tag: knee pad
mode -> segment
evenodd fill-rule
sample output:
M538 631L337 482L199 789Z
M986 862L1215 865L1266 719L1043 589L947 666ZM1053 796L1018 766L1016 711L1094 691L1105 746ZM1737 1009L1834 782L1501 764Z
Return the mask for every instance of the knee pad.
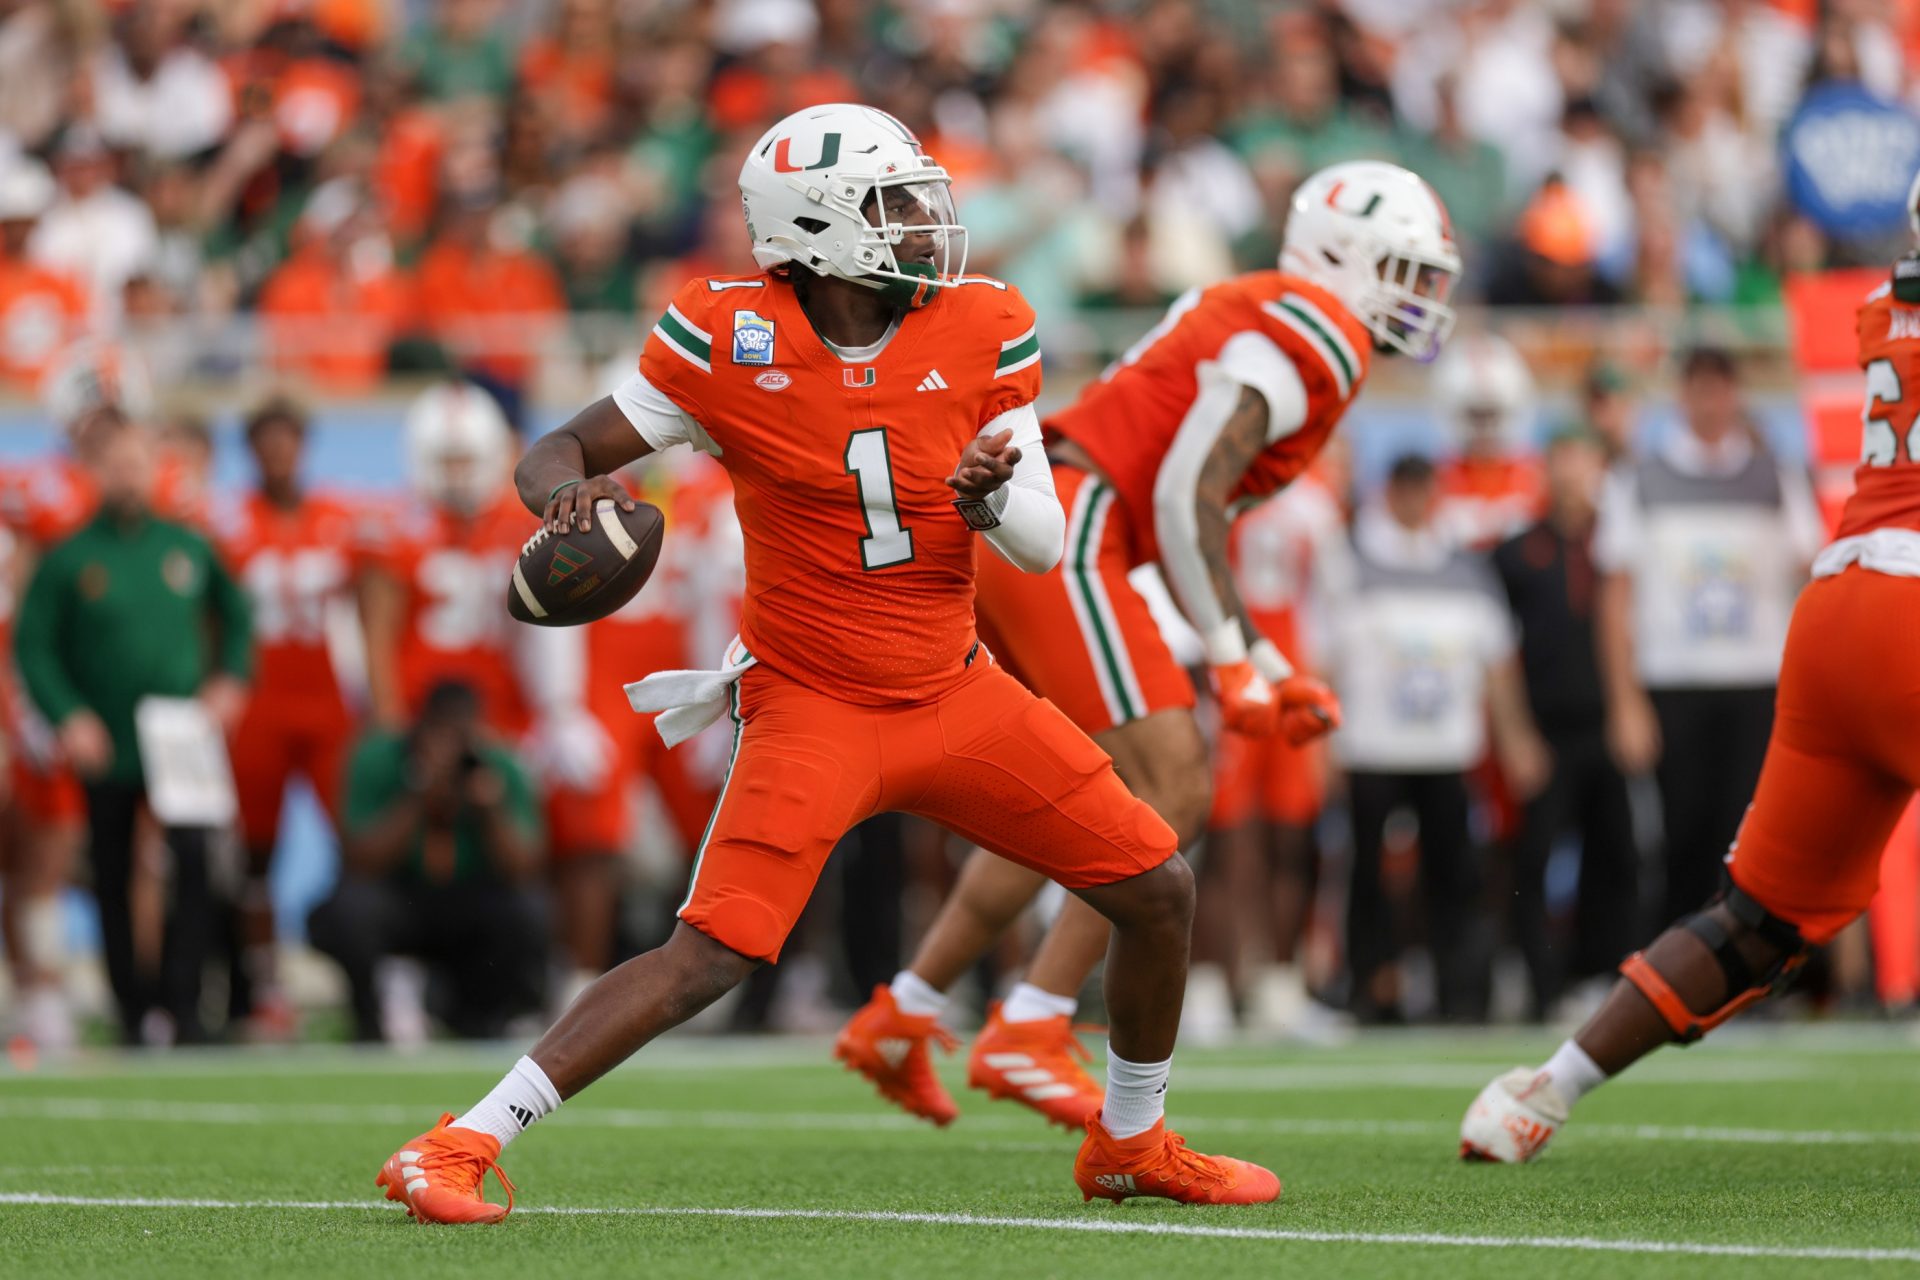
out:
M1707 909L1683 920L1680 925L1707 945L1722 970L1729 996L1720 1008L1704 1014L1695 1014L1640 951L1622 963L1620 973L1652 1003L1682 1045L1690 1044L1785 985L1807 959L1808 947L1797 926L1772 914L1738 887L1729 885L1714 901L1727 907L1736 920L1737 930L1730 931ZM1781 953L1763 973L1756 974L1739 949L1740 938L1755 934Z

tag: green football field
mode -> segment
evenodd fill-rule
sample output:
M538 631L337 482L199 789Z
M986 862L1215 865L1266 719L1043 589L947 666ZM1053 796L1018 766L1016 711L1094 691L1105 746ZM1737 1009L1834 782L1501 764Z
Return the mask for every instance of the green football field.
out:
M0 1074L0 1275L8 1277L726 1277L1114 1277L1665 1276L1920 1276L1920 1044L1907 1029L1815 1027L1740 1030L1684 1053L1669 1051L1590 1098L1542 1162L1527 1169L1461 1165L1454 1156L1459 1113L1487 1077L1552 1047L1546 1036L1383 1033L1336 1052L1248 1047L1180 1055L1170 1113L1196 1145L1270 1163L1287 1184L1281 1203L1252 1209L1186 1209L1155 1201L1083 1205L1069 1177L1074 1141L1019 1110L961 1092L962 1120L940 1132L891 1112L812 1041L684 1039L657 1046L523 1137L504 1161L521 1190L518 1212L497 1228L420 1228L376 1198L372 1179L382 1159L444 1109L462 1109L513 1059L514 1051L436 1051L410 1058L342 1050L228 1051L151 1060L108 1059L35 1074ZM959 1059L946 1067L959 1094Z

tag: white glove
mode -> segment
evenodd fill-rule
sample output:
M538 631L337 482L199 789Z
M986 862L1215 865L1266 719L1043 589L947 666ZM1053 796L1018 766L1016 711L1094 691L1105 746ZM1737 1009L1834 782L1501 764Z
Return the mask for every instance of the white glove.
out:
M571 790L592 790L602 784L613 766L615 751L613 742L596 718L581 709L570 714L549 716L537 724L525 743L529 761L547 784Z

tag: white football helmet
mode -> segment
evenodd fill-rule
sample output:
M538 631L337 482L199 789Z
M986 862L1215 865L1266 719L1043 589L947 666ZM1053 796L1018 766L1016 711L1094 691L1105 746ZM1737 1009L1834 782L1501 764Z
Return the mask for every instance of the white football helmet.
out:
M1441 416L1458 448L1490 447L1505 454L1524 447L1534 410L1535 386L1529 367L1512 344L1495 333L1472 333L1452 342L1434 366L1434 393Z
M85 339L68 347L55 357L41 379L40 391L45 410L62 431L71 435L84 421L103 408L115 408L135 422L151 418L155 408L153 386L146 363L135 351L103 340Z
M439 507L463 516L478 513L502 491L512 450L512 430L489 392L470 383L452 382L430 388L413 402L404 424L409 478L414 491Z
M1448 215L1438 195L1420 177L1397 165L1376 161L1353 161L1326 167L1305 179L1292 198L1279 266L1332 291L1368 328L1378 345L1425 360L1434 357L1450 331L1455 317L1446 301L1462 267Z
M872 287L904 307L926 305L941 286L964 273L967 235L955 212L948 173L924 153L915 134L886 112L855 104L829 104L798 111L777 123L753 145L738 181L756 262L765 269L787 264Z

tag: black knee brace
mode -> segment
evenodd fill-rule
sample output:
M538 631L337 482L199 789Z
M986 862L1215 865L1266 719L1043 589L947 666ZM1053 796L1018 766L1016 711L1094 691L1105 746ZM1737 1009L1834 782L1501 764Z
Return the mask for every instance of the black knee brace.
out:
M1623 962L1620 973L1651 1002L1683 1045L1691 1043L1781 987L1804 962L1809 949L1797 926L1776 916L1736 886L1729 884L1713 902L1724 904L1739 926L1738 932L1726 929L1710 910L1701 910L1679 924L1707 945L1722 970L1729 996L1719 1010L1695 1015L1640 951ZM1782 954L1757 976L1737 945L1746 934L1756 934Z

